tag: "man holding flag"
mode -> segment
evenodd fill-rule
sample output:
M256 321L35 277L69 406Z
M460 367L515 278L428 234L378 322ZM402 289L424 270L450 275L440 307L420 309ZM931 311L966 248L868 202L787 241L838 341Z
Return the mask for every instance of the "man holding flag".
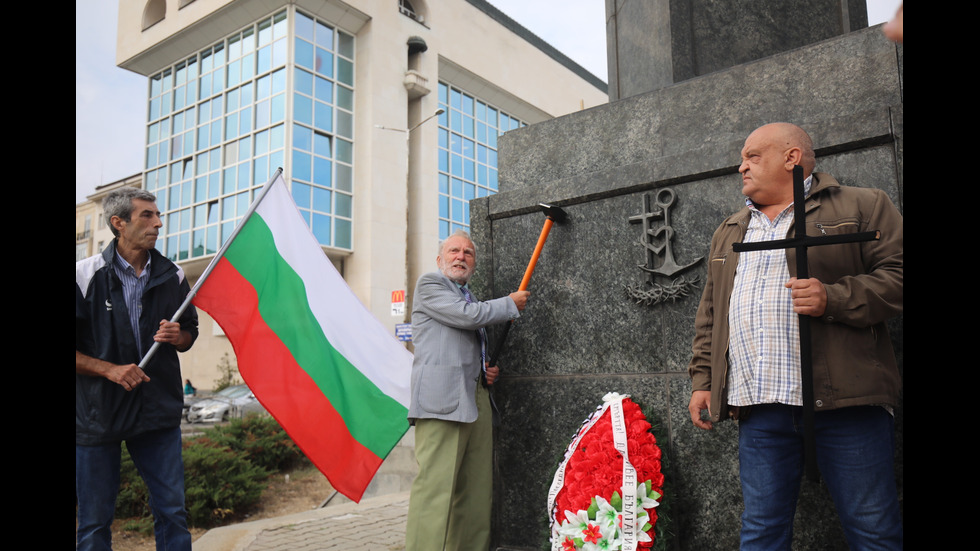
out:
M180 368L176 352L188 350L198 336L196 311L191 307L175 322L167 321L188 295L189 287L182 270L154 249L161 221L153 193L126 187L110 193L103 204L105 219L116 237L102 253L76 263L76 496L78 503L77 549L111 549L111 526L120 479L121 443L125 439L130 454L149 490L157 549L190 551L191 539L186 523L180 425L183 402ZM154 357L142 368L137 364L154 342L162 343Z

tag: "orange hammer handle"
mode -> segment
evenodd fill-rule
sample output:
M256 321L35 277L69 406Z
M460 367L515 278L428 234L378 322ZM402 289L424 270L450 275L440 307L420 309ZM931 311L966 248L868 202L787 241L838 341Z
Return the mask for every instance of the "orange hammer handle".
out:
M535 267L551 228L554 222L551 218L547 218L545 222L529 263L519 287L519 291L525 291L528 286L532 274L533 274Z

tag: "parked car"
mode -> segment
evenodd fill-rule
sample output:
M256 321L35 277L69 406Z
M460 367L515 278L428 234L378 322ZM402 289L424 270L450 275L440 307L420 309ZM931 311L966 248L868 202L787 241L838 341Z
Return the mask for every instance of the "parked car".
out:
M191 406L207 398L207 397L199 395L201 394L189 395L185 394L183 398L183 403L182 416L186 421Z
M186 417L189 423L202 422L215 422L227 420L233 416L239 416L245 412L264 411L249 388L245 384L228 387L209 397L197 401L191 405L187 412Z

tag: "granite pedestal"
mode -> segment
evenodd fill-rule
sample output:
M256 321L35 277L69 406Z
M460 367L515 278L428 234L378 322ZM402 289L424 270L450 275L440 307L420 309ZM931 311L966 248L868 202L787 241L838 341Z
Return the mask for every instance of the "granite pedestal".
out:
M553 228L530 285L531 302L512 330L499 363L504 373L495 388L504 423L495 433L494 545L501 549L539 549L546 541L546 495L557 463L578 426L609 390L632 395L650 416L665 457L665 506L669 507L670 549L736 549L742 505L737 473L736 425L725 421L708 433L692 426L687 409L691 388L686 368L691 356L694 317L706 274L704 260L713 231L722 220L744 204L737 167L745 136L762 124L784 120L804 127L815 140L818 170L830 173L845 185L881 188L902 210L903 106L901 49L885 39L878 28L862 30L508 133L500 141L501 193L471 202L472 235L481 254L474 285L477 296L498 297L517 289L545 218L536 205L542 201L564 207L569 221ZM823 485L804 483L796 520L796 541L800 549L846 549L833 506ZM629 221L659 200L669 204L670 252L677 265L694 265L672 277L652 276L638 266L647 262L642 225ZM626 290L676 286L682 276L680 293L664 302L648 305ZM896 464L901 496L903 414L898 408ZM902 324L899 319L891 325L901 365ZM668 225L668 220L653 220L654 229Z

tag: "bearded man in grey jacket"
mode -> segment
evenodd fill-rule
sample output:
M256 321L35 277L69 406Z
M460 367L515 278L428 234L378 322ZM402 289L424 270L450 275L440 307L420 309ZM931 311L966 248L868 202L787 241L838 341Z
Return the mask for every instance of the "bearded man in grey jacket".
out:
M473 297L467 285L476 267L476 249L466 232L457 232L442 242L437 260L440 271L423 275L416 284L412 317L415 352L411 385L411 401L408 417L415 426L416 455L420 470L411 490L406 542L406 551L474 549L487 550L490 543L490 517L492 493L492 421L488 387L499 377L499 367L487 365L486 326L515 319L527 304L529 292L520 291L482 303Z

